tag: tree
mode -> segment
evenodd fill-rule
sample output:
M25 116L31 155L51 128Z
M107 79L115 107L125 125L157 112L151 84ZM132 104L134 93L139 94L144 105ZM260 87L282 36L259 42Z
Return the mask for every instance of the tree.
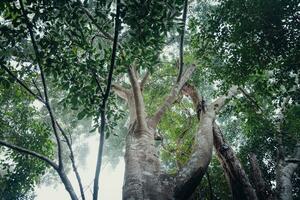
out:
M1 2L1 46L5 47L1 52L0 62L1 66L1 120L0 144L5 147L3 153L10 163L1 162L7 172L1 184L5 192L15 190L17 194L7 193L7 198L18 199L26 195L48 166L55 170L73 200L79 199L67 175L67 166L69 161L77 179L82 200L86 198L74 154L72 140L78 137L69 122L62 119L67 111L77 116L75 121L93 119L93 132L97 129L100 136L92 199L98 199L99 179L105 138L111 138L124 114L124 102L126 106L129 120L125 143L125 175L122 199L182 199L207 197L228 199L228 195L221 192L224 182L215 187L210 183L221 173L215 160L219 160L233 199L254 199L275 198L274 192L281 199L292 199L292 182L297 180L292 176L298 167L299 153L298 143L299 139L298 128L299 121L294 118L298 116L299 78L299 31L297 13L298 3L294 1L288 2L279 0L244 2L237 0L226 0L213 3L208 1L198 2L184 0L150 1L66 1L20 0ZM164 48L174 48L174 37L179 39L177 48L179 56L164 56ZM254 179L250 180L248 176L250 167L247 161L252 152L250 159ZM277 191L268 186L276 179ZM286 158L293 150L295 146L295 157ZM30 156L32 162L23 161L23 156ZM259 190L262 185L267 188L266 194ZM31 181L27 186L21 182L27 179ZM234 144L234 140L243 143L239 145ZM206 184L209 189L202 189ZM206 174L207 180L202 180Z

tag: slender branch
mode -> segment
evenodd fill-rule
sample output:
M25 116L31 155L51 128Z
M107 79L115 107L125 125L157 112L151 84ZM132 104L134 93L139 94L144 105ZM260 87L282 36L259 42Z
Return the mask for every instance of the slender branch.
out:
M182 77L179 82L175 83L175 84L172 88L170 94L168 95L163 103L151 118L150 121L150 123L152 127L156 127L162 117L167 110L167 109L171 107L171 105L175 102L178 95L184 85L188 80L191 76L194 70L195 70L195 66L193 64L192 66L186 69Z
M44 91L44 96L45 100L44 103L49 113L51 120L51 124L53 129L57 144L58 148L58 153L59 167L62 168L63 168L62 156L61 148L61 144L59 136L57 132L55 120L52 110L52 109L49 103L47 88L46 82L42 66L41 56L39 52L38 47L35 40L32 28L32 25L29 20L27 16L27 12L25 10L22 0L19 0L20 5L23 16L25 20L26 25L30 35L31 40L34 50L37 62L39 66L40 70L41 77Z
M102 97L104 97L104 92L102 88L100 83L99 78L96 73L93 72L94 77L98 87L100 91Z
M100 129L98 129L100 134L100 139L98 149L97 161L96 166L94 181L93 194L93 200L97 200L98 198L99 183L99 179L102 162L102 158L104 145L105 127L106 122L105 117L106 103L108 99L110 92L111 89L113 72L115 67L116 54L118 45L119 27L121 22L120 21L119 16L120 18L120 0L116 0L116 13L115 22L114 35L113 42L111 59L108 77L107 80L107 85L106 90L103 97L102 104L100 108L100 119L101 117L100 125Z
M300 159L290 158L286 159L285 158L285 162L296 163L300 163Z
M183 27L182 28L180 37L180 41L179 58L179 73L177 78L177 82L179 82L181 78L183 70L183 64L184 66L183 59L183 54L184 42L184 38L186 22L187 14L188 0L185 0L184 2L184 6L182 20Z
M59 166L49 158L36 152L14 145L1 140L0 141L0 145L4 146L13 150L18 151L18 152L23 154L30 155L41 160L45 162L51 166L56 170L60 169L59 168Z
M250 102L252 102L252 104L256 107L262 112L263 112L263 110L259 105L256 100L253 99L248 92L243 89L244 88L239 87L238 89L240 90L247 99L249 99Z
M97 28L100 33L106 38L104 39L107 39L111 41L114 41L114 38L110 35L102 30L102 28L98 23L94 17L92 15L84 6L80 0L77 0L77 1L80 5L82 10L83 10L86 15L92 22Z
M35 80L33 78L32 80L33 84L35 87L37 91L40 98L43 99L43 96Z
M79 187L82 199L83 200L85 200L84 190L83 187L80 175L77 169L74 156L72 145L70 140L66 134L65 132L57 121L56 120L56 124L61 133L66 141L68 147L70 152L70 159L72 163L72 167L76 177Z
M1 62L1 68L2 68L13 78L23 87L26 91L38 100L43 103L45 103L43 99L36 94L22 81L18 78L17 77L17 76L13 74L14 73L3 64Z

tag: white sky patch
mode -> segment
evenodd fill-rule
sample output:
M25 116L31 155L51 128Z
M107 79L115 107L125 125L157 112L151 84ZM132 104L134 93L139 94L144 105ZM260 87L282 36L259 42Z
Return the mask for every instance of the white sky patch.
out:
M122 200L122 191L124 172L125 168L125 164L122 159L114 170L111 165L103 163L101 172L100 177L100 182L99 186L100 188L99 195L99 199L110 200ZM98 135L96 135L88 138L87 137L89 149L88 153L86 160L86 166L82 166L79 162L79 165L78 169L82 179L83 184L85 191L85 195L87 200L92 200L93 182L97 155L98 149ZM69 195L65 189L62 183L55 187L50 185L43 184L37 187L36 192L36 200L54 200L52 199L66 200L70 199ZM71 170L69 176L70 180L75 188L79 199L81 199L76 179Z

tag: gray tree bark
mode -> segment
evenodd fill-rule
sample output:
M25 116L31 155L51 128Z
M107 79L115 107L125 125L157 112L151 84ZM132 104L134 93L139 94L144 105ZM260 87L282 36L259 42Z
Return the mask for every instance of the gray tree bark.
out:
M280 175L281 175L279 179L280 183L279 194L280 199L283 200L292 200L292 188L293 190L292 181L292 177L295 171L299 166L300 160L300 143L298 143L295 148L295 155L293 159L286 159L285 161L286 165L280 169Z

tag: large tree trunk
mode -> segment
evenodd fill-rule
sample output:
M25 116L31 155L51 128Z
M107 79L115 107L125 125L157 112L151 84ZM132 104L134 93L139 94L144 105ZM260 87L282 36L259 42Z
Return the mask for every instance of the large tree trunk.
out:
M294 158L284 160L286 164L281 168L280 169L280 175L279 179L280 183L279 186L280 186L278 191L279 193L279 198L282 200L292 200L292 177L295 171L299 166L300 160L300 143L298 143L295 148L295 154Z
M205 108L200 116L199 128L195 136L195 140L191 157L187 163L178 173L176 177L169 176L165 174L161 173L158 153L154 145L154 139L156 128L160 120L168 108L173 104L182 88L191 75L195 67L193 66L185 71L179 82L176 83L162 105L155 113L152 117L148 118L145 112L145 108L142 95L141 85L139 84L137 72L133 67L128 70L132 88L132 92L117 86L113 88L118 95L127 100L129 106L134 106L134 108L129 108L130 116L135 119L130 119L130 122L135 122L130 126L126 141L125 166L125 173L123 191L123 199L127 199L138 200L142 199L153 200L169 200L173 199L180 200L186 200L191 196L199 184L205 173L212 157L213 139L213 126L216 114L224 105L226 100L232 97L236 92L236 88L231 89L228 95L221 97Z
M130 129L126 139L125 167L125 173L123 191L123 199L147 199L152 200L156 199L158 200L162 199L161 196L161 190L159 178L160 176L160 166L159 157L156 149L154 145L154 134L148 130L139 130L135 124Z
M249 200L253 200L257 199L257 197L255 191L250 183L250 182L239 160L236 156L232 148L226 143L219 127L215 122L213 131L214 135L214 144L216 151L217 156L222 166L230 186L232 194L232 198L236 200L240 200L242 199Z

